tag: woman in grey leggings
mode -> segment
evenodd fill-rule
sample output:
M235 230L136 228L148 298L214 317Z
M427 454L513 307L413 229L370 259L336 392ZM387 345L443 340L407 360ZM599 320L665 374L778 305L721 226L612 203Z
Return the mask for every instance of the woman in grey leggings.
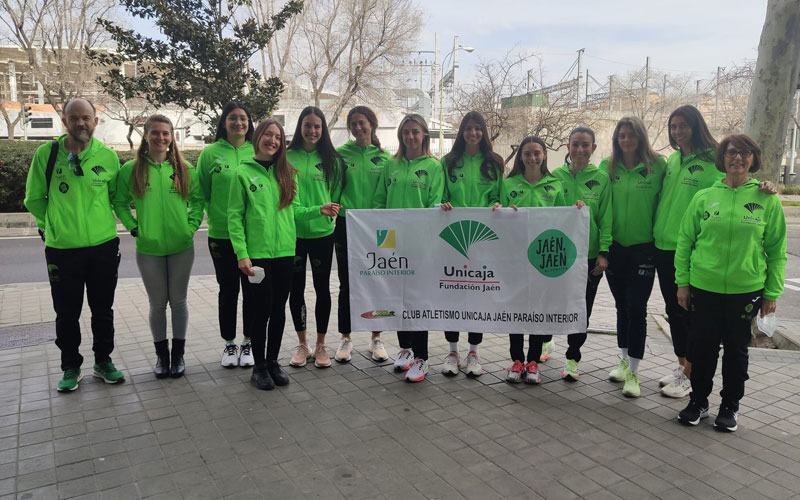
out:
M115 204L115 210L120 220L136 239L137 263L150 302L149 321L157 358L154 372L157 378L182 376L184 372L184 347L188 320L187 289L194 258L193 236L202 221L203 211L203 197L195 176L195 170L183 158L173 140L174 132L171 121L163 115L151 115L144 124L144 135L135 159L123 165L117 180L118 200ZM173 336L171 358L167 337L166 303L171 307ZM131 212L131 202L136 210L136 217Z

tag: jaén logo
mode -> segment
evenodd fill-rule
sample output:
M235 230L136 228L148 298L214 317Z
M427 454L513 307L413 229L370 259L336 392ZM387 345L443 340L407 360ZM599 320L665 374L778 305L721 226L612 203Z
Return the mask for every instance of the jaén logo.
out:
M387 230L376 230L377 242L377 248L396 248L396 239L395 230L391 229Z

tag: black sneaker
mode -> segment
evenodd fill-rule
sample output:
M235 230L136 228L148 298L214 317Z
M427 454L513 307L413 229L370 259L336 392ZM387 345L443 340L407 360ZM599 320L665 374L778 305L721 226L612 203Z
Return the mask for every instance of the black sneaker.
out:
M707 404L703 405L692 399L684 410L681 411L678 416L678 421L685 425L698 425L701 419L709 417L709 408Z
M736 431L738 427L737 420L737 411L733 410L730 406L724 405L721 406L717 417L715 420L714 425L715 429L728 432L732 432Z

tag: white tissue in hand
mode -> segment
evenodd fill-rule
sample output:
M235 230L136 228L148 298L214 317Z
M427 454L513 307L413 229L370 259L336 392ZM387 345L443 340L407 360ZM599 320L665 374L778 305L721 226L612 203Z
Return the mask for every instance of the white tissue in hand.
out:
M263 268L259 266L251 266L255 276L248 276L249 282L256 284L260 283L264 280L265 276L265 272Z

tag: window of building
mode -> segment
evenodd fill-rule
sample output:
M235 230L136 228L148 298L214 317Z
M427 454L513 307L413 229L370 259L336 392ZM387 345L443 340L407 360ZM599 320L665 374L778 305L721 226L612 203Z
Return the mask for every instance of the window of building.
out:
M30 123L32 129L40 128L38 129L45 128L53 128L53 118L32 118Z

